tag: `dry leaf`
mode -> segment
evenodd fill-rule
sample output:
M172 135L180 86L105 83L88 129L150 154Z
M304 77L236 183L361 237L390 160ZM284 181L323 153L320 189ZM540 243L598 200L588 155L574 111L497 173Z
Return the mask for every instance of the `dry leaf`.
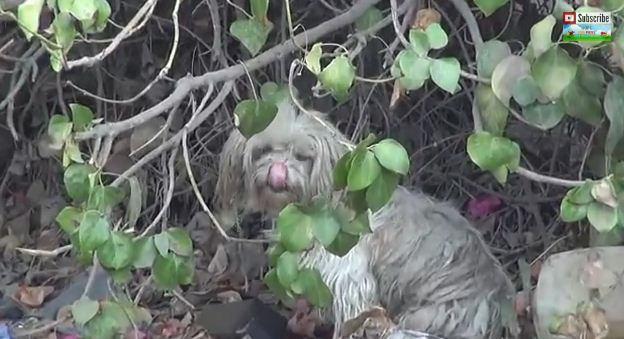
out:
M617 283L617 277L614 272L604 267L604 264L599 255L595 253L588 257L588 261L583 267L580 276L581 283L591 289L600 289L612 286Z
M39 179L35 179L30 186L27 191L26 196L32 203L37 205L41 203L47 196L43 182Z
M390 100L390 107L391 109L395 107L401 99L403 96L404 91L401 85L400 86L400 82L397 78L394 82L392 94Z
M209 273L213 275L213 276L217 276L223 274L226 270L228 266L228 257L224 247L222 244L219 244L215 253L207 269Z
M601 181L593 185L591 191L592 196L598 201L615 209L618 205L617 199L614 191L609 181L605 180L601 180Z
M242 301L242 298L240 294L236 291L232 290L228 290L228 291L221 292L216 295L217 299L222 303L229 303L238 302Z
M359 330L364 327L365 323L370 319L375 319L382 320L384 323L387 319L388 321L385 309L376 306L361 313L356 317L352 319L347 320L341 328L340 337L347 337L353 334Z
M525 291L519 291L521 292L517 292L515 297L513 301L515 312L518 316L523 317L527 315L528 309L530 306L530 299Z
M580 311L583 318L589 329L593 335L595 339L605 339L609 332L609 328L608 324L605 310L603 309L594 302L589 303L581 307Z
M295 305L294 314L288 321L287 326L289 330L294 334L305 337L315 337L314 334L317 325L321 325L321 320L317 316L311 312L311 308L305 299L300 298L295 301Z
M572 314L569 314L564 316L561 320L561 322L556 330L555 334L563 335L572 338L586 338L587 333L588 331L587 326L583 320Z
M60 241L58 232L55 230L49 229L41 232L36 242L36 248L40 250L48 250L50 251L60 247Z
M54 291L54 288L50 286L44 286L32 287L20 286L13 297L16 301L26 306L31 307L38 307L42 305L46 297Z
M130 138L130 146L131 154L137 157L140 157L156 148L162 141L163 134L162 127L165 125L166 121L163 117L157 117L134 129Z
M430 8L426 8L418 11L416 14L414 21L412 25L413 28L420 28L424 29L432 23L440 23L441 19L440 13L434 9Z
M3 257L4 260L8 260L13 259L16 253L16 249L22 245L22 241L16 236L12 234L10 234L1 238L0 239L0 249L2 249Z

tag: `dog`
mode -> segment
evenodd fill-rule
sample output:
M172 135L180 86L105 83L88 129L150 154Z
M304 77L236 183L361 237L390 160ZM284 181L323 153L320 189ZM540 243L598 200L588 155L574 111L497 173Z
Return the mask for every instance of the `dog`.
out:
M369 214L372 233L362 236L358 244L342 257L329 253L319 244L302 255L301 264L318 269L324 281L333 293L333 304L321 313L324 320L334 322L336 333L346 321L375 306L383 306L399 329L391 338L410 338L409 331L421 331L450 339L469 338L473 339L502 338L504 334L514 337L518 334L517 320L513 311L514 287L501 265L491 253L480 235L456 209L419 191L399 185L388 203L377 212ZM229 227L241 216L259 212L274 220L287 203L309 201L316 196L332 192L333 166L347 150L347 138L335 129L325 114L317 111L300 111L290 98L280 103L275 118L265 130L247 139L234 127L220 153L214 204L218 220Z

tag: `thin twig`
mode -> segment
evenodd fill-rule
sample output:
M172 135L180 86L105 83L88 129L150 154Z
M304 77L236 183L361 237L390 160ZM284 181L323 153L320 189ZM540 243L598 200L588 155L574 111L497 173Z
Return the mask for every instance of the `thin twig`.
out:
M134 102L146 94L154 85L165 77L169 71L173 63L173 61L176 55L179 44L179 36L180 28L178 15L180 4L182 0L176 0L172 13L173 24L174 28L174 36L172 45L167 62L154 79L141 91L131 98L120 100L107 99L95 94L91 93L86 90L81 88L69 81L66 82L66 84L81 92L82 94L97 99L104 102L116 104L128 104Z
M157 3L157 0L148 0L137 12L133 18L128 23L117 35L107 47L99 53L93 56L88 57L86 56L76 60L68 61L64 67L68 70L78 67L91 67L105 58L109 55L127 38L143 27L147 20L142 20L145 18L149 18L149 16L154 9Z
M214 215L203 198L198 186L191 168L190 159L187 143L187 137L188 129L186 127L182 129L182 142L183 156L188 177L196 197L201 205L203 210L209 217L215 227L224 239L228 241L232 241L254 243L268 243L269 241L262 239L252 239L236 238L229 236ZM200 114L192 116L187 125L191 125Z
M149 109L126 120L99 125L88 131L76 133L76 140L84 140L111 134L118 134L142 124L163 113L185 98L190 91L207 85L235 79L245 74L245 69L240 63L220 70L206 73L197 77L188 76L178 80L175 90L165 99ZM359 18L366 10L381 0L359 0L348 10L342 14L326 21L311 29L297 35L292 39L285 41L281 44L271 48L259 55L245 62L248 71L254 71L284 57L297 50L297 46L306 42L311 43L315 42L323 36L350 24Z
M163 203L161 209L157 215L152 222L139 237L145 237L160 221L169 208L169 206L173 196L175 185L175 162L178 153L179 147L174 147L169 159L168 164L168 169L169 175L168 182L169 186Z

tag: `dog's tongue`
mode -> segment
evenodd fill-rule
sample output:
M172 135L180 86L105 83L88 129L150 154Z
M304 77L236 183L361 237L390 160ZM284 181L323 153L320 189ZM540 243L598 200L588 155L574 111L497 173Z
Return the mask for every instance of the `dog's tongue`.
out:
M268 178L268 183L272 188L277 189L285 189L287 182L287 178L288 172L286 164L282 162L273 163L269 169Z

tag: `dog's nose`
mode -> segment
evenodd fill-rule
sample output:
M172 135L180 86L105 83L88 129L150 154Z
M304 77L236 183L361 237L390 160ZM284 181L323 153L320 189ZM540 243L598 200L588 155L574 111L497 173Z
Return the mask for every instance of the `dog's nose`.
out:
M279 191L286 189L287 185L288 172L288 168L284 162L274 162L269 168L267 179L267 182L270 188L274 190Z

